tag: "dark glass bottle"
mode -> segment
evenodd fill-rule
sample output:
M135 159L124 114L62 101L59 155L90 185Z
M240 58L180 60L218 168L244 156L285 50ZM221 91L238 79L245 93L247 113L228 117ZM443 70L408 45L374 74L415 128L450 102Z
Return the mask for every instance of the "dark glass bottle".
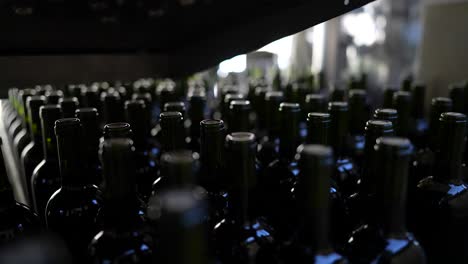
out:
M333 179L334 179L340 192L342 193L345 199L357 191L357 188L359 180L359 175L353 160L347 155L346 142L347 142L348 134L349 118L348 103L344 102L329 102L329 112L331 121L329 130L330 134L329 136L330 144L333 148L336 161L336 168Z
M398 113L398 121L395 127L395 131L397 136L404 137L409 137L414 131L414 123L413 119L411 115L412 100L411 93L403 91L399 91L394 94L393 102L394 106Z
M298 182L294 192L296 200L296 214L298 217L294 237L282 251L282 256L284 263L296 263L300 264L304 263L348 263L346 259L334 251L330 239L330 188L330 178L333 172L333 156L331 148L321 145L305 145L301 148L300 155L299 164L301 171L298 178Z
M308 135L306 142L308 144L312 144L329 145L329 130L331 121L330 118L330 114L328 113L311 112L307 115Z
M156 93L157 95L157 100L159 103L159 107L161 112L162 112L164 105L168 102L175 101L176 98L175 93L175 84L171 82L163 82L158 85Z
M158 166L157 161L159 150L154 147L149 141L150 125L147 119L148 109L147 111L146 104L141 100L137 101L127 101L125 104L125 119L130 124L133 134L134 144L136 152L135 151L136 159L136 172L137 180L136 178L138 192L145 201L148 199L151 194L152 189L152 185L157 176Z
M353 226L356 228L366 223L373 211L368 210L370 205L374 206L377 189L378 174L374 151L374 147L378 138L385 136L394 136L393 124L389 121L383 120L370 120L366 123L365 130L365 143L363 163L361 167L361 181L359 187L358 192L352 195L348 202L350 210Z
M27 105L27 100L34 95L34 90L26 89L19 92L20 100L19 105L19 109L18 114L20 118L12 124L8 131L10 135L13 139L14 145L19 157L21 157L22 152L27 145L31 143L32 137L32 133L30 129L29 122L30 116L29 118L29 113Z
M349 97L348 101L349 109L350 120L349 129L351 137L348 144L351 153L350 153L357 164L360 164L362 161L364 149L364 130L366 122L369 118L370 111L369 110L369 106L367 102L367 93L363 90L349 90Z
M207 190L208 200L211 206L210 221L211 223L215 224L222 220L226 212L228 199L227 194L227 188L228 184L226 174L227 173L226 169L224 143L226 133L226 129L222 120L204 120L200 123L201 127L201 134L200 163L201 167L198 179L199 184Z
M465 109L464 102L464 88L462 85L458 84L455 84L450 87L449 96L453 103L453 111L461 113L464 113Z
M284 101L284 93L280 91L269 91L265 96L265 120L267 132L266 136L262 138L258 147L258 157L261 167L263 168L267 167L270 163L278 158L278 149L279 141L280 125L279 108L280 104Z
M266 95L270 90L270 88L261 86L256 88L255 87L255 92L253 104L253 109L256 113L256 117L258 132L263 133L266 127L266 119L264 118L266 115Z
M61 108L57 105L47 105L40 108L40 113L42 132L42 139L41 141L43 153L43 159L34 170L30 183L32 191L32 195L34 203L34 208L43 221L45 220L45 209L48 201L52 195L60 186L60 175L57 151L57 144L56 137L54 133L54 125L56 120L62 118L62 113Z
M426 263L425 253L413 235L406 230L406 211L407 175L413 148L409 140L404 138L388 137L382 137L377 140L374 153L378 176L375 187L376 189L374 203L367 206L367 210L373 211L366 223L354 231L348 241L348 257L352 263Z
M71 118L75 117L75 112L79 105L78 99L75 97L70 97L66 98L62 98L59 103L62 109L63 114L64 118Z
M98 88L94 86L90 86L82 89L82 105L85 107L96 108L100 113L101 111L101 105Z
M158 227L160 231L160 236L159 240L155 242L155 263L190 264L209 264L214 263L211 257L207 237L207 228L203 219L207 213L207 206L205 201L195 196L191 190L180 189L166 192L160 196L160 202L154 206L160 207L161 215L160 221Z
M280 116L280 121L281 127L286 129L281 129L279 141L279 158L272 162L262 174L260 181L261 195L261 207L270 223L272 223L278 232L278 238L281 239L289 235L291 227L288 211L293 203L291 195L291 190L294 186L297 177L298 171L297 163L295 159L296 149L300 145L299 126L301 111L299 104L295 103L281 103L279 108ZM279 211L278 208L284 208Z
M432 174L434 163L435 158L435 154L438 150L438 145L440 124L439 119L441 114L445 112L450 112L452 109L452 100L448 98L442 97L437 97L432 99L431 103L430 112L428 137L427 147L419 149L415 155L414 159L412 163L409 181L409 195L412 195L415 188L419 181L428 176Z
M39 163L43 160L43 156L42 135L41 122L39 110L41 106L45 104L45 98L42 96L34 96L29 98L28 99L28 121L29 129L31 132L31 141L24 149L21 154L21 165L22 165L24 181L27 187L29 198L30 203L33 204L33 199L31 185L31 180L34 170Z
M102 230L96 234L89 246L88 252L90 259L88 263L151 263L152 255L152 238L144 230L146 224L142 215L142 203L137 196L136 189L134 159L135 161L133 142L127 138L112 138L106 140L102 143L100 152L103 168L103 175L104 179L103 194L104 201L103 206L98 215L98 222L102 222Z
M391 108L394 106L393 101L394 94L399 90L397 87L390 86L386 88L385 89L383 93L383 100L382 107L385 108Z
M272 235L272 230L263 221L252 216L250 206L251 204L250 199L257 183L255 163L256 146L255 137L252 133L240 132L228 135L226 139L228 151L228 169L230 180L229 195L230 199L227 217L217 224L214 229L214 234L216 254L222 263L234 263L238 264L247 263L278 263L275 251L275 240Z
M228 128L230 132L248 132L251 130L250 119L250 114L252 110L251 106L250 101L246 100L235 100L230 103L229 108Z
M161 133L160 142L162 146L162 151L167 152L175 150L183 149L185 146L185 138L183 126L183 122L184 122L182 114L179 112L164 112L160 114L160 119Z
M45 213L47 228L61 237L65 242L68 248L72 253L76 263L81 263L86 259L87 249L89 243L98 230L96 222L96 216L102 205L102 201L98 188L94 185L89 185L86 180L89 177L83 176L85 172L82 165L82 155L80 148L82 140L81 133L82 130L80 120L76 118L59 119L55 123L55 132L57 140L57 146L60 169L61 183L61 187L55 191L48 201Z
M166 112L181 112L185 120L186 116L186 107L184 102L179 101L177 102L168 102L164 104L163 111Z
M205 92L195 92L191 94L190 93L188 101L189 101L188 117L190 121L190 127L189 131L190 135L190 147L192 151L196 152L200 151L200 133L201 129L200 122L205 119L206 103L206 97Z
M38 216L26 205L16 202L11 184L10 184L5 166L5 162L2 151L0 151L0 246L4 246L16 239L35 234L40 231L40 222ZM1 137L0 139L0 145L2 145Z
M54 90L46 92L46 104L49 105L55 105L59 104L60 99L64 98L62 97L64 96L62 91L60 90L52 91Z
M101 99L103 111L103 122L106 124L111 123L122 122L124 119L124 107L123 103L120 98L120 96L117 92L113 92L109 93L106 92L101 95Z
M221 102L220 108L221 112L221 117L227 121L228 122L230 117L229 110L231 102L238 100L245 100L245 96L242 94L237 93L235 94L226 94L224 98Z
M415 205L413 209L415 214L412 218L414 227L414 232L416 236L426 250L429 260L434 263L468 263L468 254L466 250L468 246L468 194L467 187L462 180L462 159L465 146L464 141L466 130L466 116L460 113L448 112L441 115L439 121L439 139L433 174L420 181L417 188Z
M331 93L330 97L330 101L333 102L346 102L348 93L347 89L341 88L337 86L335 86Z
M424 117L425 103L425 96L426 86L421 83L417 83L412 86L411 94L413 99L412 108L412 115L414 122L414 129L413 134L409 137L413 139L412 142L417 148L421 148L427 146L427 141L428 123Z
M78 85L69 85L68 88L68 92L70 97L74 97L78 99L79 105L83 105L82 94L82 89L86 88L85 87L85 85L80 84Z
M395 127L397 125L398 119L398 114L397 110L390 108L378 108L380 109L376 109L374 113L374 119L380 120L384 120L392 122L392 125Z
M83 168L83 174L84 180L89 184L93 184L100 185L102 180L101 171L101 167L98 155L99 147L99 140L100 134L99 127L98 114L97 109L93 108L78 108L75 113L76 118L80 119L81 123L82 133L82 143L80 147L83 154L83 160L82 164Z
M327 101L325 96L321 94L307 94L305 100L305 106L306 113L317 112L326 112L327 108Z

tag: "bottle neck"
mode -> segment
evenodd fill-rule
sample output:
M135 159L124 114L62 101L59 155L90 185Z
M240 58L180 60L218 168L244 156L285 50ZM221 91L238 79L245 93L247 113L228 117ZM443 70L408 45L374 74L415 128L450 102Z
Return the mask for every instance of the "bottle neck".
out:
M190 101L190 105L188 113L188 116L191 122L190 130L191 132L191 137L195 139L201 138L200 137L200 122L204 119L206 102L204 98L196 98L198 99L193 99Z
M31 134L31 138L33 143L40 145L42 144L42 138L41 131L42 133L41 122L39 118L40 117L34 118L29 117L29 130Z
M62 187L66 188L70 187L71 188L81 187L86 185L85 177L82 164L81 165L82 158L80 150L81 146L81 138L79 130L66 135L57 135L57 145L60 171L62 180Z
M229 203L231 218L239 225L243 225L250 222L251 219L249 213L249 201L251 192L255 186L257 181L255 167L255 151L256 145L254 141L248 144L250 145L244 144L237 146L232 146L232 147L229 153L230 157L228 166L230 171L232 184L229 190L230 203Z
M299 111L295 112L280 113L281 119L281 125L282 129L280 130L280 134L279 153L280 159L289 161L293 160L297 148L300 143L300 133L299 129L300 125L300 112Z
M82 147L84 158L84 166L88 173L92 173L91 170L96 170L99 165L99 159L98 155L99 149L99 132L97 116L90 119L84 118L80 119L82 126L82 144L81 149Z
M344 111L340 112L331 112L330 115L331 119L330 128L330 134L329 138L330 142L335 154L335 158L340 158L345 155L345 151L346 141L348 130L348 113Z
M465 148L465 123L451 123L443 121L439 121L440 127L439 141L439 148L436 152L436 161L434 177L438 180L444 182L449 182L460 183L462 179L462 161Z
M325 113L312 113L308 115L307 125L308 123L307 144L315 144L328 145L328 141L330 122L329 115Z
M161 120L161 129L162 141L161 143L165 152L168 152L183 149L185 140L182 115L178 115L180 116L168 118L167 120Z
M57 161L58 157L57 150L57 140L54 131L54 126L55 120L53 120L49 118L42 120L42 144L43 148L44 158L47 161Z
M378 164L378 171L379 179L376 197L376 208L372 208L377 212L377 222L381 224L383 233L385 237L400 237L405 236L407 231L406 226L406 209L407 187L407 180L410 160L411 158L411 147L400 151L405 153L402 155L394 151L382 150L382 152L377 152ZM411 146L409 140L407 145Z
M201 185L209 190L214 189L218 189L226 183L222 183L220 177L223 175L225 163L224 162L224 141L226 134L226 130L223 125L212 129L202 127L201 136L200 140L201 140L200 156L201 164L201 178L200 176Z
M330 179L332 171L332 167L333 161L331 155L328 160L321 161L316 160L300 162L301 170L297 187L297 201L299 201L302 213L302 229L300 233L301 240L311 247L315 252L330 249L331 244L329 238L330 225L329 208Z

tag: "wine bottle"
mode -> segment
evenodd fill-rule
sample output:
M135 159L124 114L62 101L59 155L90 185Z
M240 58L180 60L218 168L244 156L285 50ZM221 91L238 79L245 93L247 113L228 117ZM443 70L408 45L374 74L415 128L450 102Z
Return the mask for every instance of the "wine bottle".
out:
M394 94L399 90L398 88L393 86L388 86L390 87L386 87L383 93L383 100L382 107L385 108L391 108L394 106L393 101Z
M19 106L19 110L18 115L21 117L15 121L9 129L9 133L13 139L14 148L19 158L21 158L21 154L28 144L30 144L33 136L32 132L29 125L29 113L27 105L27 100L33 96L32 90L25 89L25 90L19 92L20 100Z
M80 108L75 111L76 118L80 119L82 131L81 130L82 140L80 148L82 153L83 160L82 164L83 168L83 176L83 180L90 184L100 185L102 180L101 171L101 166L98 155L99 147L99 139L100 135L98 119L98 113L96 108Z
M64 118L72 118L75 116L75 112L79 105L78 99L75 97L67 97L69 98L64 98L60 99L59 103L62 109L63 114Z
M440 124L439 119L441 114L445 112L450 112L452 109L452 103L451 99L443 97L437 97L432 99L431 103L428 136L428 142L426 147L418 150L416 154L412 163L409 180L409 195L412 195L415 188L419 181L431 174L433 170L434 162L435 158L435 154L438 150L439 130L440 130L439 125Z
M118 122L116 123L110 123L105 125L103 131L103 140L113 138L127 138L131 139L133 137L133 133L131 129L130 124L123 122Z
M305 106L304 106L307 113L316 112L326 112L327 108L327 101L324 95L320 94L307 94L305 100Z
M251 106L250 101L246 100L235 100L230 103L229 107L228 126L229 131L234 132L248 132L251 130L250 119L250 114L252 110Z
M265 121L267 132L266 136L262 138L258 147L258 157L261 167L265 168L273 161L278 158L278 151L280 128L280 123L279 108L280 104L284 101L284 93L280 91L269 91L265 96Z
M160 140L162 147L162 151L167 152L185 148L185 144L184 140L185 138L183 126L183 122L184 122L182 114L179 112L164 112L160 114L161 137Z
M80 120L76 118L59 119L55 123L55 133L57 140L57 147L60 171L61 184L59 189L55 191L48 201L46 206L45 215L47 228L61 237L74 257L76 263L81 263L86 259L87 247L89 243L98 230L95 222L97 214L101 207L102 201L100 193L98 189L95 185L89 185L86 180L89 178L84 175L85 171L82 165L83 158L80 149L82 142L81 132L82 130Z
M395 127L397 126L398 118L398 113L396 109L388 108L378 108L380 109L376 109L374 113L374 119L380 120L384 120L392 122L393 127Z
M29 202L33 205L33 196L31 186L31 179L33 175L33 172L36 167L43 159L42 136L40 114L39 110L41 106L45 104L45 98L42 96L34 96L29 98L27 104L28 118L28 125L31 132L31 141L24 149L21 154L21 162L24 181L27 187L28 193Z
M222 220L226 213L228 200L227 191L228 182L226 176L226 169L224 143L226 135L226 129L222 120L204 120L200 123L201 129L200 133L201 137L200 160L201 167L198 179L199 184L207 190L208 201L211 207L210 217L210 221L213 225Z
M453 111L461 113L465 113L464 98L464 87L460 84L455 84L450 86L449 91L449 96L453 103Z
M148 112L146 104L141 100L138 101L127 101L125 104L125 119L130 125L133 133L134 145L135 147L136 163L137 189L143 200L147 200L151 194L152 188L151 189L152 184L156 178L158 169L157 156L160 150L149 142L150 130L149 123L147 119Z
M24 130L23 134L24 133L30 136L28 129L29 123L29 114L27 108L27 102L28 98L35 95L35 90L31 89L25 89L18 92L18 96L19 100L18 105L18 114L20 117L20 119L12 125L9 129L9 134L13 137L11 138L15 138L17 137L19 132Z
M412 143L418 148L422 148L427 144L427 140L428 124L424 118L425 102L425 96L426 86L421 83L415 83L412 87L411 95L413 99L412 110L412 116L415 123L414 125L415 129L413 135L410 135L410 138L413 138Z
M371 216L368 215L375 213L373 211L369 211L370 206L375 206L375 198L377 190L378 172L374 152L374 147L378 138L386 136L394 136L393 124L389 121L383 120L370 120L366 123L365 130L365 142L363 163L361 167L361 181L359 187L358 192L352 195L348 202L350 209L353 226L356 228L366 223Z
M354 231L348 241L348 246L347 250L349 258L352 263L426 263L425 253L413 235L406 230L406 202L407 182L406 180L413 147L409 140L404 138L388 137L383 137L378 139L374 149L375 161L378 175L376 183L376 190L374 204L368 205L368 210L374 210L366 224L363 225Z
M104 201L103 206L98 215L98 223L102 222L102 230L98 232L92 240L88 249L89 258L89 263L151 263L152 255L152 238L144 229L146 223L142 216L143 209L141 200L137 196L136 189L134 160L135 160L133 144L132 140L125 138L111 138L104 141L101 146L100 152L103 168L104 185L103 192Z
M105 92L101 95L101 99L103 111L103 122L106 124L111 123L122 122L124 119L124 107L123 103L120 98L120 95L116 92Z
M54 90L46 92L46 104L49 105L55 105L59 104L60 99L64 97L63 92L60 90L52 91Z
M17 239L37 234L40 230L40 224L39 217L27 206L16 201L15 199L13 190L8 177L5 165L5 160L3 155L3 151L0 151L0 219L2 219L0 222L0 245L3 246ZM0 145L3 149L2 141L0 137Z
M350 119L349 129L351 137L350 136L349 148L353 157L357 164L360 164L362 161L364 149L364 130L366 122L369 118L369 106L367 102L367 93L363 90L350 90L348 102Z
M255 88L254 98L253 105L253 110L255 111L256 115L256 119L259 132L263 132L265 130L266 126L266 119L264 118L266 115L266 111L265 113L266 107L266 94L269 92L270 88L261 86Z
M308 132L307 144L312 144L329 145L329 141L328 137L330 132L329 131L331 121L329 113L310 112L307 117Z
M448 112L441 114L439 120L439 126L438 147L432 176L427 177L420 181L417 187L415 206L411 209L416 210L413 218L414 224L414 233L425 249L431 262L436 263L448 262L453 263L466 263L468 259L468 254L465 249L468 244L468 227L467 223L468 217L468 196L467 187L462 180L462 159L465 146L464 141L466 130L466 115L459 113Z
M100 99L99 94L97 87L93 86L88 86L90 87L84 87L82 90L82 94L83 106L86 107L95 108L100 112L102 111Z
M329 111L331 122L329 132L330 132L329 139L334 152L334 156L336 161L334 177L333 178L336 182L338 188L344 197L345 199L356 192L359 180L359 175L353 160L347 155L346 144L349 131L348 132L349 120L348 103L344 102L329 102Z
M404 137L409 137L414 130L414 124L411 116L411 112L412 98L410 92L399 91L394 94L393 102L394 106L398 113L398 121L395 127L395 131L397 136Z
M163 112L163 108L164 106L167 102L171 102L176 100L175 91L175 84L172 82L163 82L158 85L156 93L159 104L160 111Z
M330 101L333 102L346 102L348 94L348 90L335 86L331 93L330 97Z
M168 102L164 104L163 111L166 112L180 112L183 116L185 120L186 117L186 107L184 102L178 101L176 102Z
M237 93L235 94L226 94L224 98L221 102L220 108L221 112L221 117L227 121L229 125L229 123L230 113L229 115L230 109L229 111L231 102L238 100L245 100L245 96L242 94Z
M238 264L247 263L278 263L275 248L275 240L271 233L273 232L262 220L252 216L250 206L251 204L250 199L257 183L255 163L256 146L255 137L252 133L243 132L239 132L228 135L226 139L228 158L228 169L230 181L229 194L230 200L228 213L225 218L215 226L214 231L215 248L217 258L223 263L234 263Z
M155 246L155 263L192 264L207 264L214 263L210 253L207 237L207 229L204 218L207 213L207 206L204 200L195 196L191 190L181 189L168 191L161 195L159 204L154 205L160 207L161 217L158 227L160 231L160 237Z
M62 112L60 106L56 105L47 105L40 108L40 115L42 131L42 138L41 142L43 151L43 159L34 170L32 177L30 181L34 204L34 208L43 221L45 221L45 210L48 200L52 195L60 186L60 175L57 151L57 144L56 137L54 133L54 125L56 120L62 118Z
M291 195L291 190L294 186L298 172L297 162L294 158L296 153L296 149L300 145L299 126L301 111L299 104L295 103L281 103L279 108L280 116L280 121L281 127L286 128L280 131L279 146L279 158L271 163L261 176L260 182L261 194L261 207L270 223L272 223L276 229L278 238L282 239L290 234L291 224L289 217L288 211L291 207L293 203ZM278 210L278 208L283 208L287 211Z
M200 135L201 127L200 125L201 121L205 119L206 105L206 96L204 91L197 92L192 92L189 96L189 102L188 117L190 121L190 127L189 131L190 135L190 149L195 152L200 151Z
M299 152L300 156L299 165L301 173L299 174L297 186L294 190L296 201L296 209L298 218L294 237L282 251L283 263L347 263L346 259L334 251L332 245L330 238L330 180L333 170L333 156L331 148L321 145L304 145Z

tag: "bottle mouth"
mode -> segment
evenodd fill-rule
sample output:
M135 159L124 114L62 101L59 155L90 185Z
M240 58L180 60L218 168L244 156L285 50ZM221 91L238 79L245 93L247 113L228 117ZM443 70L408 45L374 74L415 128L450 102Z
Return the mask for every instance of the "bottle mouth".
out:
M270 91L266 93L265 98L266 101L278 101L283 100L284 96L284 93L281 91Z
M307 157L324 159L328 158L332 158L333 154L333 152L332 148L324 145L312 144L308 144L304 145L301 145L301 148L297 149L303 159Z
M391 154L391 155L404 156L408 156L412 154L413 147L411 143L407 138L395 137L381 137L376 140L375 150L380 151Z
M165 112L162 112L160 115L160 119L164 120L165 119L181 119L182 117L182 113L174 111L169 111Z
M251 142L255 141L255 136L253 133L245 132L236 132L232 133L227 136L227 140L231 142L238 142L240 143Z
M300 112L300 105L298 103L284 102L280 104L279 111L282 112Z
M71 133L75 133L80 130L81 125L81 121L77 118L62 118L64 119L59 119L55 121L55 134L58 136L64 134Z
M336 111L343 112L348 110L348 103L346 102L340 102L336 101L334 102L330 102L328 106L329 111L333 111L334 112Z
M382 131L393 130L393 125L391 121L384 120L380 120L376 119L378 120L371 120L367 121L365 129L367 131Z
M310 112L312 113L308 113L308 118L307 116L309 122L317 123L321 123L330 122L330 114L328 113L314 112Z
M211 119L201 120L200 124L203 129L219 129L224 127L224 123L223 120L213 119Z
M230 102L230 109L235 110L249 110L251 108L250 103L250 101L246 100L235 100Z
M446 113L442 113L439 120L442 122L453 123L466 123L466 115L461 113L453 112L444 112Z
M54 121L60 118L61 118L62 111L60 106L58 105L44 105L40 107L40 118L43 119L51 119L55 118L55 120Z

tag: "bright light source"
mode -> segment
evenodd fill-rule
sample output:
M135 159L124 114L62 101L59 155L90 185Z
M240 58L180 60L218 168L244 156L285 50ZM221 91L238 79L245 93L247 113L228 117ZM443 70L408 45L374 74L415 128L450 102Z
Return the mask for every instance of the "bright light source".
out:
M374 44L379 38L378 34L378 30L376 22L373 18L370 13L364 12L359 13L344 15L343 22L343 26L346 32L352 36L356 45L361 46L370 46ZM384 21L379 21L380 24Z
M259 51L264 51L273 53L277 55L279 69L284 70L288 68L290 64L291 53L292 53L293 36L288 36L273 42L259 49Z
M218 71L218 75L222 77L226 77L230 72L240 73L245 71L247 67L247 57L244 53L244 55L239 55L232 58L224 61L220 63Z

